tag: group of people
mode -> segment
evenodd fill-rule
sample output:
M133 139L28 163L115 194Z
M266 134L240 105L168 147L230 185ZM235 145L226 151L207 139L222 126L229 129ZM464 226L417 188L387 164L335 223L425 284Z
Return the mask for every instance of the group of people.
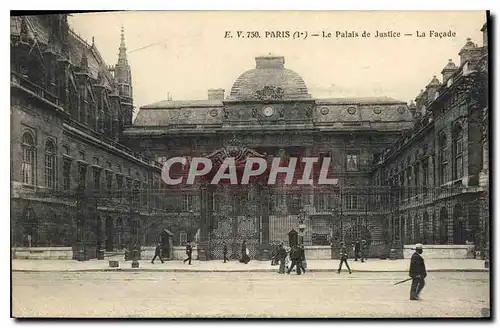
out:
M294 245L291 247L289 252L286 250L282 243L280 243L272 258L272 265L279 264L278 274L284 274L285 272L289 275L294 268L295 268L298 276L299 275L306 272L306 266L305 251L303 245ZM286 266L289 261L291 262L290 266Z
M156 259L158 257L163 265L164 261L162 257L162 243L160 242L156 244L155 250L155 254L152 259L151 261L152 265ZM186 252L187 258L183 260L183 263L189 262L187 263L191 266L193 247L191 243L192 242L187 242L186 247Z

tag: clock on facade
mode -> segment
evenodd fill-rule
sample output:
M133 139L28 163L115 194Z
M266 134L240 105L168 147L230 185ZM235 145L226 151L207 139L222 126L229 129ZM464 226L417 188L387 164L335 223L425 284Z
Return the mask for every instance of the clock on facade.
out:
M263 114L267 117L272 116L274 112L274 109L271 107L265 107L263 110Z

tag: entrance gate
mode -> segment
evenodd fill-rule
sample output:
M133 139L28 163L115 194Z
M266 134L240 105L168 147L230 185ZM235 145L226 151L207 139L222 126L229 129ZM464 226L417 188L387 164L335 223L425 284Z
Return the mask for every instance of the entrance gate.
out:
M246 247L249 251L250 258L254 259L260 256L260 245L264 243L262 232L262 218L266 215L263 204L263 197L259 194L260 186L252 185L221 185L209 188L208 193L209 202L208 215L211 219L208 236L210 259L223 259L223 244L225 241L228 251L227 257L231 259L237 259L241 258L242 252L242 242L246 241Z

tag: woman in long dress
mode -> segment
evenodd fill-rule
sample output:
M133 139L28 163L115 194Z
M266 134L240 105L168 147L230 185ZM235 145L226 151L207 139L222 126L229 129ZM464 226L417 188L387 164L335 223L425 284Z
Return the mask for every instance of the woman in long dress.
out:
M241 257L240 262L243 263L247 264L250 261L249 252L246 246L246 241L243 241L241 249Z

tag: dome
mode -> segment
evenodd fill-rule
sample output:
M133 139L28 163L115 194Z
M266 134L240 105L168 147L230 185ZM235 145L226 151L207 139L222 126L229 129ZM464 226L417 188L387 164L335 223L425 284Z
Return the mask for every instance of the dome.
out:
M245 72L238 77L232 86L229 99L259 99L259 95L266 94L266 90L270 93L268 98L281 99L296 99L311 98L304 80L295 72L289 69L284 68L285 60L282 56L268 56L255 57L256 64L256 68Z

